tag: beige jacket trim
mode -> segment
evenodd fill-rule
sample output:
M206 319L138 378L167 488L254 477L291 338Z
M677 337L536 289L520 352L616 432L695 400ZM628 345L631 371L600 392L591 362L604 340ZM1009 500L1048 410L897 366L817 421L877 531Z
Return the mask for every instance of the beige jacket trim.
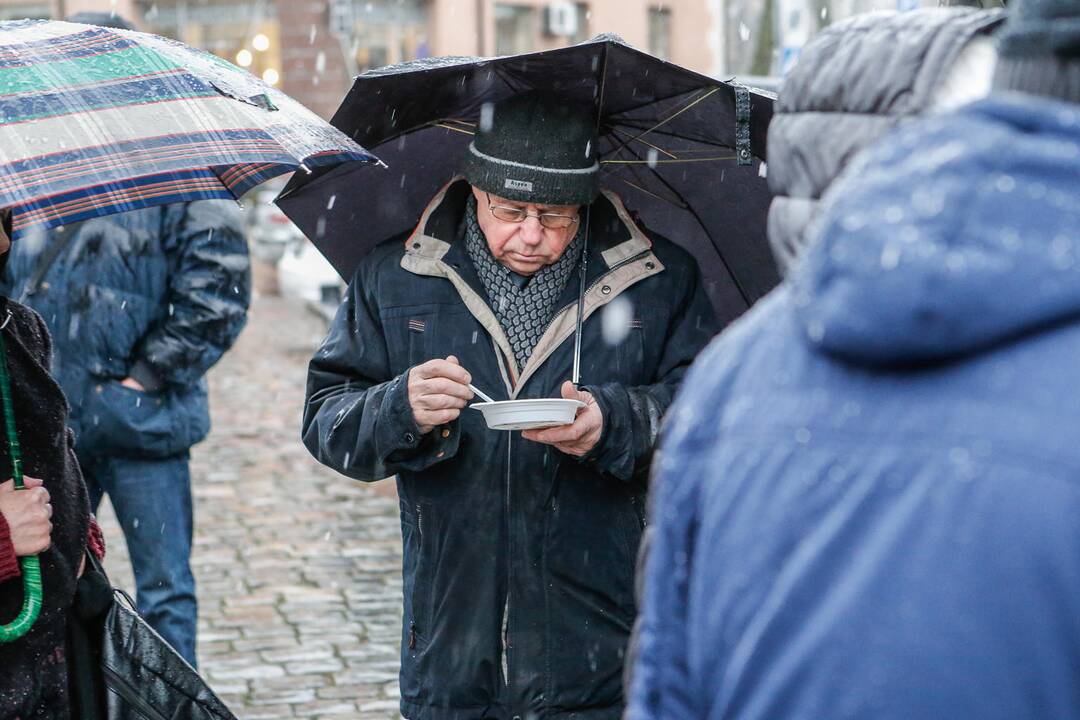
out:
M628 259L640 254L652 247L652 242L638 227L634 222L622 201L616 194L608 190L601 190L602 194L614 207L618 216L631 235L630 239L605 251L601 255L609 268L614 267Z
M584 300L583 323L596 311L612 301L628 288L646 278L664 271L664 266L651 251L636 260L618 267L596 280L586 292ZM515 400L518 392L532 376L566 339L572 336L576 327L577 302L561 310L554 319L533 350L510 397Z

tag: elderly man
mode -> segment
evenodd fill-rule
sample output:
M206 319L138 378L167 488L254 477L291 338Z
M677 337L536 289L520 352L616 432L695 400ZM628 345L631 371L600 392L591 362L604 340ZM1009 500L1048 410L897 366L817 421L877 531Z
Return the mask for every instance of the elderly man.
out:
M634 614L633 567L643 523L647 471L659 424L688 365L717 328L697 267L687 253L636 226L617 197L599 190L594 121L544 97L526 93L495 105L490 128L481 128L464 159L464 178L450 182L428 205L412 235L385 241L362 262L327 338L310 363L302 439L318 460L351 477L370 482L396 473L404 544L404 617L402 638L401 711L407 719L619 718L622 708L621 665ZM471 382L498 399L569 397L586 402L571 425L519 434L488 430L480 413L467 409ZM579 276L587 222L589 232L580 389L570 385Z

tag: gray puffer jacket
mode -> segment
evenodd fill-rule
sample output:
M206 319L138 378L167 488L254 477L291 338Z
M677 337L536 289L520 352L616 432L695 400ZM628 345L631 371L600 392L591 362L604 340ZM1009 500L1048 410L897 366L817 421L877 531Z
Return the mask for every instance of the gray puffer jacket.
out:
M988 41L983 45L972 41L989 35L1005 18L1004 11L963 8L934 8L901 13L867 13L836 24L822 31L804 50L798 63L783 82L768 135L768 182L774 194L768 218L769 242L783 274L801 251L805 229L812 219L825 190L859 151L903 121L917 116L930 109L976 99L988 91L994 56Z

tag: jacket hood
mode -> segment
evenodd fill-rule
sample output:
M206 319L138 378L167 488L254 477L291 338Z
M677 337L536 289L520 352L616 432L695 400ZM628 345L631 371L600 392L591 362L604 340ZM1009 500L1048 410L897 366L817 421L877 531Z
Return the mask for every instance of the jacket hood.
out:
M869 365L908 365L971 354L1080 315L1080 106L1018 94L1005 94L980 101L953 112L908 125L863 154L827 194L822 214L811 229L811 247L792 275L795 312L810 344L846 361Z

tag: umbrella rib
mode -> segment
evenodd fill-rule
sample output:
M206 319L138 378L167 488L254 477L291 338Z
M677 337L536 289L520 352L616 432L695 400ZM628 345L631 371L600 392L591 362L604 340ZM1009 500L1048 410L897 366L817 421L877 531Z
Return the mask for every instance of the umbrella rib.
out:
M657 97L650 100L621 110L617 113L613 113L610 117L623 116L663 103L676 99L681 99L695 94L713 86L697 86L692 88L661 97ZM718 89L723 88L723 83L715 88Z
M689 163L695 162L718 161L725 161L737 159L735 155L704 158L684 158L647 160L600 160L601 164L635 165L648 164L646 165Z
M599 131L601 112L603 106L606 89L606 83L609 49L605 44L604 53L603 66L601 76L600 90L598 98L597 111L597 131Z
M430 125L430 127L438 127L468 135L472 136L475 135L475 132L450 125L440 122L435 122Z
M667 203L684 210L688 210L689 209L685 202L680 204L673 202L670 198L666 198L644 187L625 178L618 178L625 184L656 199Z
M652 135L677 140L690 141L718 148L731 148L731 145L718 140L705 138L693 135L670 132L661 129L650 131ZM620 124L625 127L635 129L635 127L624 120Z
M715 250L725 270L748 307L752 304L750 298L713 238L699 214L669 182L658 173L653 174L673 196L677 197L685 209L695 220Z
M665 197L644 187L647 183L635 166L629 165L626 166L636 183L631 181L620 175L616 177L623 182L653 197L674 207L684 210L688 210L689 206L681 195L669 186L669 189L674 197ZM651 174L662 180L655 171Z
M617 153L628 146L629 142L633 142L658 129L716 92L721 88L718 86L712 88L666 118L662 119L656 124L640 133L636 136L625 142L615 150L613 154Z
M677 159L678 156L671 152L640 138L635 138L640 142L653 149L666 155L670 158ZM629 136L629 134L616 126L611 126L611 132ZM630 137L631 141L635 140L631 135Z

